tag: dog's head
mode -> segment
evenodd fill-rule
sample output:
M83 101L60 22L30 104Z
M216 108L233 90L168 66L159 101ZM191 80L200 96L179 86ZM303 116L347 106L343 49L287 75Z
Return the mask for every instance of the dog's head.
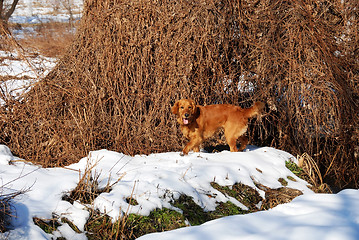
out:
M194 101L190 99L182 99L178 101L177 101L172 108L172 113L178 115L178 122L182 125L188 125L197 117L198 109Z

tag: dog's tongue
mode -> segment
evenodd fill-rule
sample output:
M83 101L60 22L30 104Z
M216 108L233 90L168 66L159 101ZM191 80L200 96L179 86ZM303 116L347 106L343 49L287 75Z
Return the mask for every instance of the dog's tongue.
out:
M189 122L188 119L185 119L184 117L183 122L186 126Z

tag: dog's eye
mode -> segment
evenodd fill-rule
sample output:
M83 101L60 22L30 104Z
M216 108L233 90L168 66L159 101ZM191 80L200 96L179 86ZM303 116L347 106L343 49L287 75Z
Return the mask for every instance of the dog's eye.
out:
M179 108L184 109L184 107L182 106Z
M188 107L188 109L192 109L192 107Z

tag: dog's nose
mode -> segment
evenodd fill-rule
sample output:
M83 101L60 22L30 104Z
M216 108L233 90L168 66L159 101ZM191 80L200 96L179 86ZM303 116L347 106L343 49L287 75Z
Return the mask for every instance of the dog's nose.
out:
M189 113L185 113L184 115L185 117L189 117Z

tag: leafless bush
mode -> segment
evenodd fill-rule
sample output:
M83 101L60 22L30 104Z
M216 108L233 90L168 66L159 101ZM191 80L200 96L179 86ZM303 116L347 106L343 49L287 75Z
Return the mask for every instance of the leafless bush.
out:
M95 199L99 195L104 192L109 192L112 190L112 186L122 179L122 177L120 178L114 183L110 185L108 181L106 186L102 188L99 187L99 181L100 173L97 173L94 169L98 162L93 163L88 161L85 169L83 173L79 172L79 182L76 187L63 197L63 200L66 200L72 203L75 201L78 201L85 204L92 204Z
M14 191L9 193L5 193L3 192L4 188L4 186L0 186L0 232L5 232L11 228L11 218L17 217L16 216L16 209L14 209L12 201L18 196L23 194L29 190L29 189L17 191Z
M0 232L4 232L8 229L9 223L9 219L11 215L11 206L8 198L2 198L0 195Z
M48 57L60 57L66 53L64 50L68 47L73 40L74 35L74 31L73 24L63 23L59 23L52 22L48 23L43 23L38 25L34 28L34 32L26 34L26 37L22 38L18 40L19 44L28 51Z
M0 22L0 50L8 50L12 44L11 45L11 41L9 37L10 33L5 22L1 21Z
M358 47L358 1L264 1L156 1L137 0L133 1L88 0L85 5L84 14L75 40L56 68L43 80L34 86L21 103L8 104L1 112L2 133L0 138L19 156L47 166L56 166L71 163L86 155L89 150L105 148L131 154L179 150L183 144L175 120L170 114L170 107L178 98L193 97L199 104L230 103L246 106L257 100L267 101L268 105L267 113L259 124L253 124L249 132L253 142L277 147L295 154L308 153L318 164L324 180L339 187L358 186L358 86L359 78Z
M278 110L271 112L263 132L274 131L274 146L299 154L306 152L313 157L320 167L324 179L334 185L343 187L348 184L357 185L358 181L358 165L359 161L355 154L358 143L358 87L358 61L354 56L358 50L354 47L358 39L358 3L350 2L341 3L336 1L273 1L266 3L260 2L255 8L248 2L242 6L240 26L246 34L242 34L244 42L248 43L243 56L250 59L243 62L258 75L256 83L261 87L259 94L270 103L272 108Z
M8 21L8 20L11 16L15 10L16 6L18 2L18 0L7 1L1 0L0 1L0 20L3 21Z

